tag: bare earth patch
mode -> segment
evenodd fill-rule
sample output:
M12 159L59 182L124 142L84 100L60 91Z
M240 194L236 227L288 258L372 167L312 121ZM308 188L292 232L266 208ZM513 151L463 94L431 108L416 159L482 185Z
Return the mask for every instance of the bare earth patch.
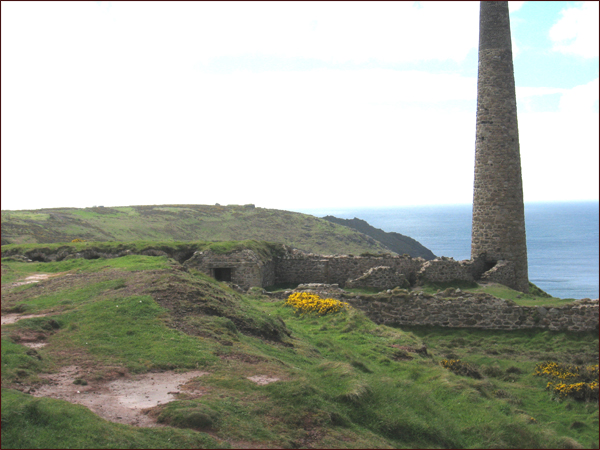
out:
M279 378L264 376L266 375L258 375L254 376L248 377L246 378L248 379L259 385L266 385L280 380Z
M13 287L20 286L33 283L37 283L41 281L46 280L50 278L57 277L66 274L66 272L59 272L61 273L49 274L34 274L29 276L24 279L24 281L12 283L10 286Z
M13 313L15 314L8 314L2 315L0 319L1 325L10 324L14 323L22 319L25 319L39 317L44 317L47 315L45 314L40 314L34 315L36 314L27 315L19 314Z
M48 397L65 400L70 402L88 407L91 411L109 421L144 427L153 427L160 426L147 413L146 409L175 400L182 386L194 378L207 374L207 372L195 371L183 373L165 372L144 374L115 380L108 382L91 382L87 385L77 385L72 382L78 378L79 370L77 366L69 366L62 369L58 374L43 375L39 377L49 380L50 384L41 386L38 390L31 389L30 394L39 397ZM200 392L186 390L187 394L201 395Z
M21 344L27 347L35 349L40 348L42 348L48 344L45 342L24 342Z

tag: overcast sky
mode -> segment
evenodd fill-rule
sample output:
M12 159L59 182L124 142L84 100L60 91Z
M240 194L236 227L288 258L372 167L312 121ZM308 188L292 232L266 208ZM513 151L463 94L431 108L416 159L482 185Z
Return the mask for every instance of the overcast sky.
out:
M287 209L472 203L473 182L479 2L166 2L1 2L1 209L172 204L255 204L261 207ZM511 21L525 202L598 199L599 2L511 2Z

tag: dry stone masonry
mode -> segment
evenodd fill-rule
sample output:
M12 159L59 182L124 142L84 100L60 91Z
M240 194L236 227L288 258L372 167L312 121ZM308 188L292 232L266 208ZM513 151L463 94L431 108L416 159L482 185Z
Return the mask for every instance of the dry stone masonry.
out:
M469 294L453 298L446 298L439 296L419 295L411 294L393 296L390 300L383 302L368 300L345 300L361 309L376 323L395 325L424 325L461 328L466 327L485 329L508 330L542 328L557 331L598 331L598 300L588 300L553 308L519 306L510 301L483 294Z
M183 264L186 268L194 268L221 281L227 281L246 289L254 286L265 287L276 284L296 284L317 283L330 285L335 284L343 288L372 288L381 290L399 287L403 288L431 283L472 282L479 280L501 282L505 280L510 283L513 266L511 262L501 261L485 272L485 261L482 257L473 260L456 261L452 258L442 257L429 261L404 255L355 256L343 255L319 255L305 252L282 245L280 255L269 258L261 257L251 250L247 249L225 254L218 254L211 251L199 251Z
M440 257L424 263L419 271L417 277L420 285L427 282L442 283L450 281L460 281L473 282L475 279L473 268L474 266L473 261L469 260L461 261L456 261L452 258L446 257Z
M275 266L274 261L270 259L262 258L252 250L245 249L227 254L220 254L210 250L195 252L191 258L184 262L184 267L188 268L192 267L220 281L230 282L246 289L255 286L263 287L275 284Z
M476 122L476 144L471 258L485 257L488 270L502 260L502 269L488 275L491 280L505 284L514 289L524 292L528 291L528 270L520 155L515 88L508 3L504 1L481 1L480 6L480 22L477 117Z
M434 295L414 291L410 292L404 289L395 289L375 296L348 294L332 286L322 285L305 286L320 297L330 297L345 301L364 312L373 321L380 324L399 326L421 325L460 328L470 328L504 330L531 329L539 328L553 331L598 332L599 318L598 300L583 299L558 307L528 306L519 306L509 300L500 299L484 293L465 293L459 289L449 288Z
M404 275L399 273L391 267L385 266L378 266L368 270L364 275L354 280L349 280L346 284L346 288L372 288L380 290L391 289L395 287L408 288L410 284Z

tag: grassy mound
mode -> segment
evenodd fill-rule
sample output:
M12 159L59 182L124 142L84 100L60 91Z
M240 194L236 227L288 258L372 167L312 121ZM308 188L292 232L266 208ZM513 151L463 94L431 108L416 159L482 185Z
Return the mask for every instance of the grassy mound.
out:
M598 336L530 330L507 332L485 330L414 328L397 329L374 324L361 311L351 308L327 315L297 314L283 300L241 295L225 285L196 272L181 272L169 258L138 255L111 259L73 260L44 263L2 262L2 311L49 315L25 319L2 327L2 445L6 448L222 448L230 447L293 448L598 448L598 403L569 398L554 398L546 389L547 380L534 374L536 366L543 361L582 365L598 364ZM35 398L18 391L44 383L40 375L73 365L83 368L86 382L92 384L111 380L117 373L199 369L209 373L193 382L204 394L195 398L182 391L176 401L153 408L149 414L168 427L140 428L108 422L80 406L49 398ZM11 284L37 272L57 275L37 283L18 286ZM458 360L468 369L452 371L441 361ZM34 340L48 344L34 351L21 343ZM258 384L255 377L269 378L270 384Z

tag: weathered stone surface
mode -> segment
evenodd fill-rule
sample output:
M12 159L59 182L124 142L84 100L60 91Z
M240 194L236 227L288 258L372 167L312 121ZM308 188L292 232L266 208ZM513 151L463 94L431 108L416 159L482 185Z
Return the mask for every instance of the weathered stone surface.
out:
M380 266L391 267L395 272L403 274L411 284L416 282L416 274L425 260L421 258L413 258L406 256L394 256L390 255L372 256L322 255L308 254L296 251L281 258L276 262L276 283L318 283L337 284L344 287L348 280L357 279L366 273L369 269Z
M421 267L417 275L417 279L420 285L426 282L468 281L473 282L474 278L469 261L455 261L453 258L441 257L433 260L425 262Z
M490 280L496 281L523 292L528 291L528 274L524 211L516 101L508 5L506 1L481 1L480 6L480 25L477 116L476 123L476 144L472 233L471 258L483 257L490 266L503 260L509 262L497 267L497 271L487 274Z
M497 298L486 294L476 294L470 299L455 297L445 297L445 292L434 296L423 295L415 292L401 296L392 295L387 297L358 295L356 296L336 295L330 291L326 293L315 290L318 295L324 295L346 301L355 307L364 311L369 318L377 323L392 323L399 326L406 325L425 325L447 327L513 330L533 328L568 331L598 331L599 319L598 299L574 302L563 306L551 308L544 319L540 321L540 307L517 306L514 302Z
M349 280L346 284L346 288L375 288L379 290L391 289L396 287L405 288L409 287L410 284L404 275L397 272L394 268L387 266L378 266L368 270L367 272L358 278L353 280Z
M252 250L245 249L227 254L219 254L209 250L195 252L191 258L184 263L185 268L194 268L212 277L238 285L243 289L247 289L254 286L263 287L275 284L274 260L264 260Z

